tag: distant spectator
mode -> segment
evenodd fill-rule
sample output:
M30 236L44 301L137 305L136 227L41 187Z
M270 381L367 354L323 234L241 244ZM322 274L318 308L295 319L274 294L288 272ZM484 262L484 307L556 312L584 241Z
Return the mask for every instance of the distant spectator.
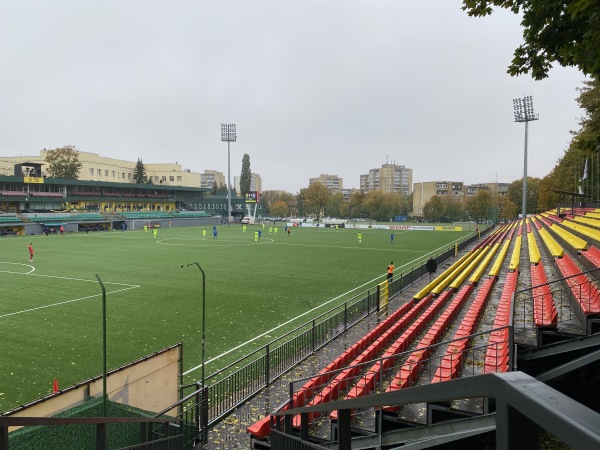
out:
M431 281L433 273L436 273L437 269L437 263L433 257L430 257L427 262L426 265L427 270L429 274L429 278Z

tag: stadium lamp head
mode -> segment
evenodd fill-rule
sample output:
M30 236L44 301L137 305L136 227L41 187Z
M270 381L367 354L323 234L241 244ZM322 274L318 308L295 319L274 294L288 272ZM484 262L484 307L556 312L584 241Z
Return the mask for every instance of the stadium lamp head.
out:
M221 126L221 140L225 142L236 142L237 137L236 132L236 124L230 124L222 123Z

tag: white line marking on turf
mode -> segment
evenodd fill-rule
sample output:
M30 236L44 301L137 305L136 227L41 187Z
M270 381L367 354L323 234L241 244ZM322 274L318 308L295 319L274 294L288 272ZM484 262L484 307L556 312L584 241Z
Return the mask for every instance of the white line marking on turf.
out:
M31 269L30 271L26 273L20 272L15 272L3 270L0 270L0 272L7 273L15 274L19 274L23 275L33 273L31 272L35 271L35 267L31 265L27 264L20 263L6 262L0 262L0 264L10 264L28 267Z
M103 295L100 293L84 297L51 304L19 311L2 315L0 315L0 319L11 316L43 309L70 303L84 300L99 297ZM106 294L111 294L132 289L139 287L140 286L131 285L128 287L109 292ZM110 284L115 284L114 282Z
M375 282L386 275L384 274L362 284L345 293L342 294L316 307L301 314L296 317L278 325L275 327L221 354L205 362L206 365L221 358L226 355L247 345L265 336L270 334L274 331L296 321L296 320L313 312L365 286ZM188 370L183 373L184 376L202 367L201 364ZM395 269L396 270L412 265L414 260ZM437 249L438 250L445 248L445 246ZM428 254L433 252L429 252Z

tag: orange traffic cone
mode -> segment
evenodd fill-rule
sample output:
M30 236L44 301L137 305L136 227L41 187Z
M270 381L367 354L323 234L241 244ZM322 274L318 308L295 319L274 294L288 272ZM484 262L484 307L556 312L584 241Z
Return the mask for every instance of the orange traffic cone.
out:
M56 378L54 378L53 385L53 391L51 392L55 393L59 391L58 382Z

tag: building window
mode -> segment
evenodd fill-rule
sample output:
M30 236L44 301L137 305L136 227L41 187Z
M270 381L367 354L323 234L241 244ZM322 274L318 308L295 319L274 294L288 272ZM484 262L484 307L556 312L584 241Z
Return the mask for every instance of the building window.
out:
M116 178L116 172L114 171L112 171L112 177L115 178Z
M130 172L128 175L128 179L131 179L132 174Z
M180 182L182 181L182 177L181 176L177 176L177 181Z
M103 171L105 172L105 176L108 177L109 175L109 171L107 170Z
M101 169L97 169L97 175L100 176L101 176Z
M169 181L173 182L174 180L174 176L170 176L169 179Z
M90 176L93 176L94 174L94 169L92 168L90 168L89 171Z
M162 176L162 178L161 178L163 182L166 181L166 176Z
M125 173L122 173L122 179L125 179Z

